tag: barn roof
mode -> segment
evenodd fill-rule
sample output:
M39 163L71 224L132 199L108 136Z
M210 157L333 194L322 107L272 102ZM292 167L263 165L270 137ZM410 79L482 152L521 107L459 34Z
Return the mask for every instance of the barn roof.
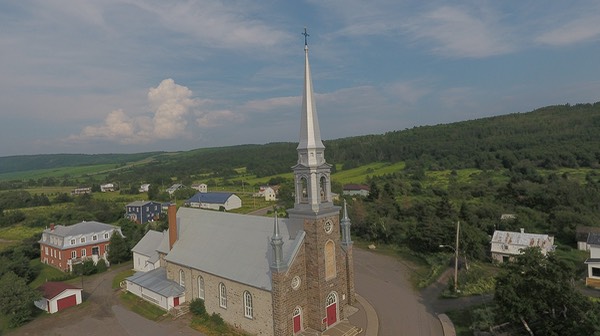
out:
M225 204L229 198L233 195L233 193L219 192L209 192L205 193L197 193L189 199L188 198L187 202L202 203L219 204Z
M51 299L57 296L66 290L69 289L81 290L81 288L62 282L47 282L37 288L42 292L42 296L47 299Z

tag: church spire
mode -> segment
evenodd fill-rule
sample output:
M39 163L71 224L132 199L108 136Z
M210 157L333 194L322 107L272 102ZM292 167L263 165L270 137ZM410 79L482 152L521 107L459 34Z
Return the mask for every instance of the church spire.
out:
M277 211L275 212L274 225L273 235L271 238L271 244L273 251L273 260L271 266L272 269L276 271L280 271L284 268L283 255L283 241L280 233L278 220Z
M350 232L351 221L350 220L348 216L346 200L344 200L343 207L343 216L340 222L342 236L341 239L343 245L346 246L351 245L352 243Z
M323 149L324 147L322 142L314 97L312 81L308 55L308 47L307 38L309 35L305 28L304 32L305 42L304 51L305 49L305 60L304 81L301 116L301 122L300 139L298 147L298 150L305 150L312 151L316 149Z

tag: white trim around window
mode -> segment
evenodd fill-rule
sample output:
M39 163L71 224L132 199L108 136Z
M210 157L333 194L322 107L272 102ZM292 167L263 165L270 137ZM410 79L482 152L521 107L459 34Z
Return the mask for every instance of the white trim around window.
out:
M249 291L245 291L244 294L244 315L246 318L253 319L253 309L252 296Z
M227 293L225 285L223 283L219 283L219 304L221 308L227 308Z

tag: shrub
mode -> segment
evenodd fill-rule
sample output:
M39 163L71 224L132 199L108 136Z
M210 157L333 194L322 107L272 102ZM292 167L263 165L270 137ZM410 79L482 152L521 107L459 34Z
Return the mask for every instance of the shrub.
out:
M107 266L105 261L102 259L100 260L99 260L96 266L97 273L101 273L106 271L107 270Z
M223 318L220 315L220 314L213 312L211 316L211 320L218 326L222 326L225 325Z
M190 310L194 315L199 316L203 316L206 314L206 310L204 302L202 299L193 299L190 304Z

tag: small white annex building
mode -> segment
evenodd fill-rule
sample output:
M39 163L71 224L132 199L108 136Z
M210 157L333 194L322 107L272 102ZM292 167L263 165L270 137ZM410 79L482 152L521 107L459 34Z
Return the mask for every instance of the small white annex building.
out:
M139 189L140 194L141 193L150 191L149 190L150 184L142 184Z
M82 289L72 285L61 282L46 282L37 289L42 292L42 298L34 302L35 306L52 314L82 303Z
M179 284L167 278L167 272L165 267L160 267L147 272L138 272L126 279L127 290L137 296L146 300L168 311L175 307L177 307L185 302L185 291L184 284Z
M158 251L164 250L165 254L168 250L168 235L164 232L160 232L152 230L149 230L144 236L132 249L133 256L134 270L140 272L145 272L153 270L160 267L160 263ZM161 250L161 244L162 243L163 247Z
M554 237L546 234L525 233L523 228L518 232L513 232L496 230L493 235L491 243L491 250L492 260L498 262L504 262L510 260L511 257L521 254L523 249L530 247L539 247L543 255L545 255L549 252L553 252L555 248L554 241Z

